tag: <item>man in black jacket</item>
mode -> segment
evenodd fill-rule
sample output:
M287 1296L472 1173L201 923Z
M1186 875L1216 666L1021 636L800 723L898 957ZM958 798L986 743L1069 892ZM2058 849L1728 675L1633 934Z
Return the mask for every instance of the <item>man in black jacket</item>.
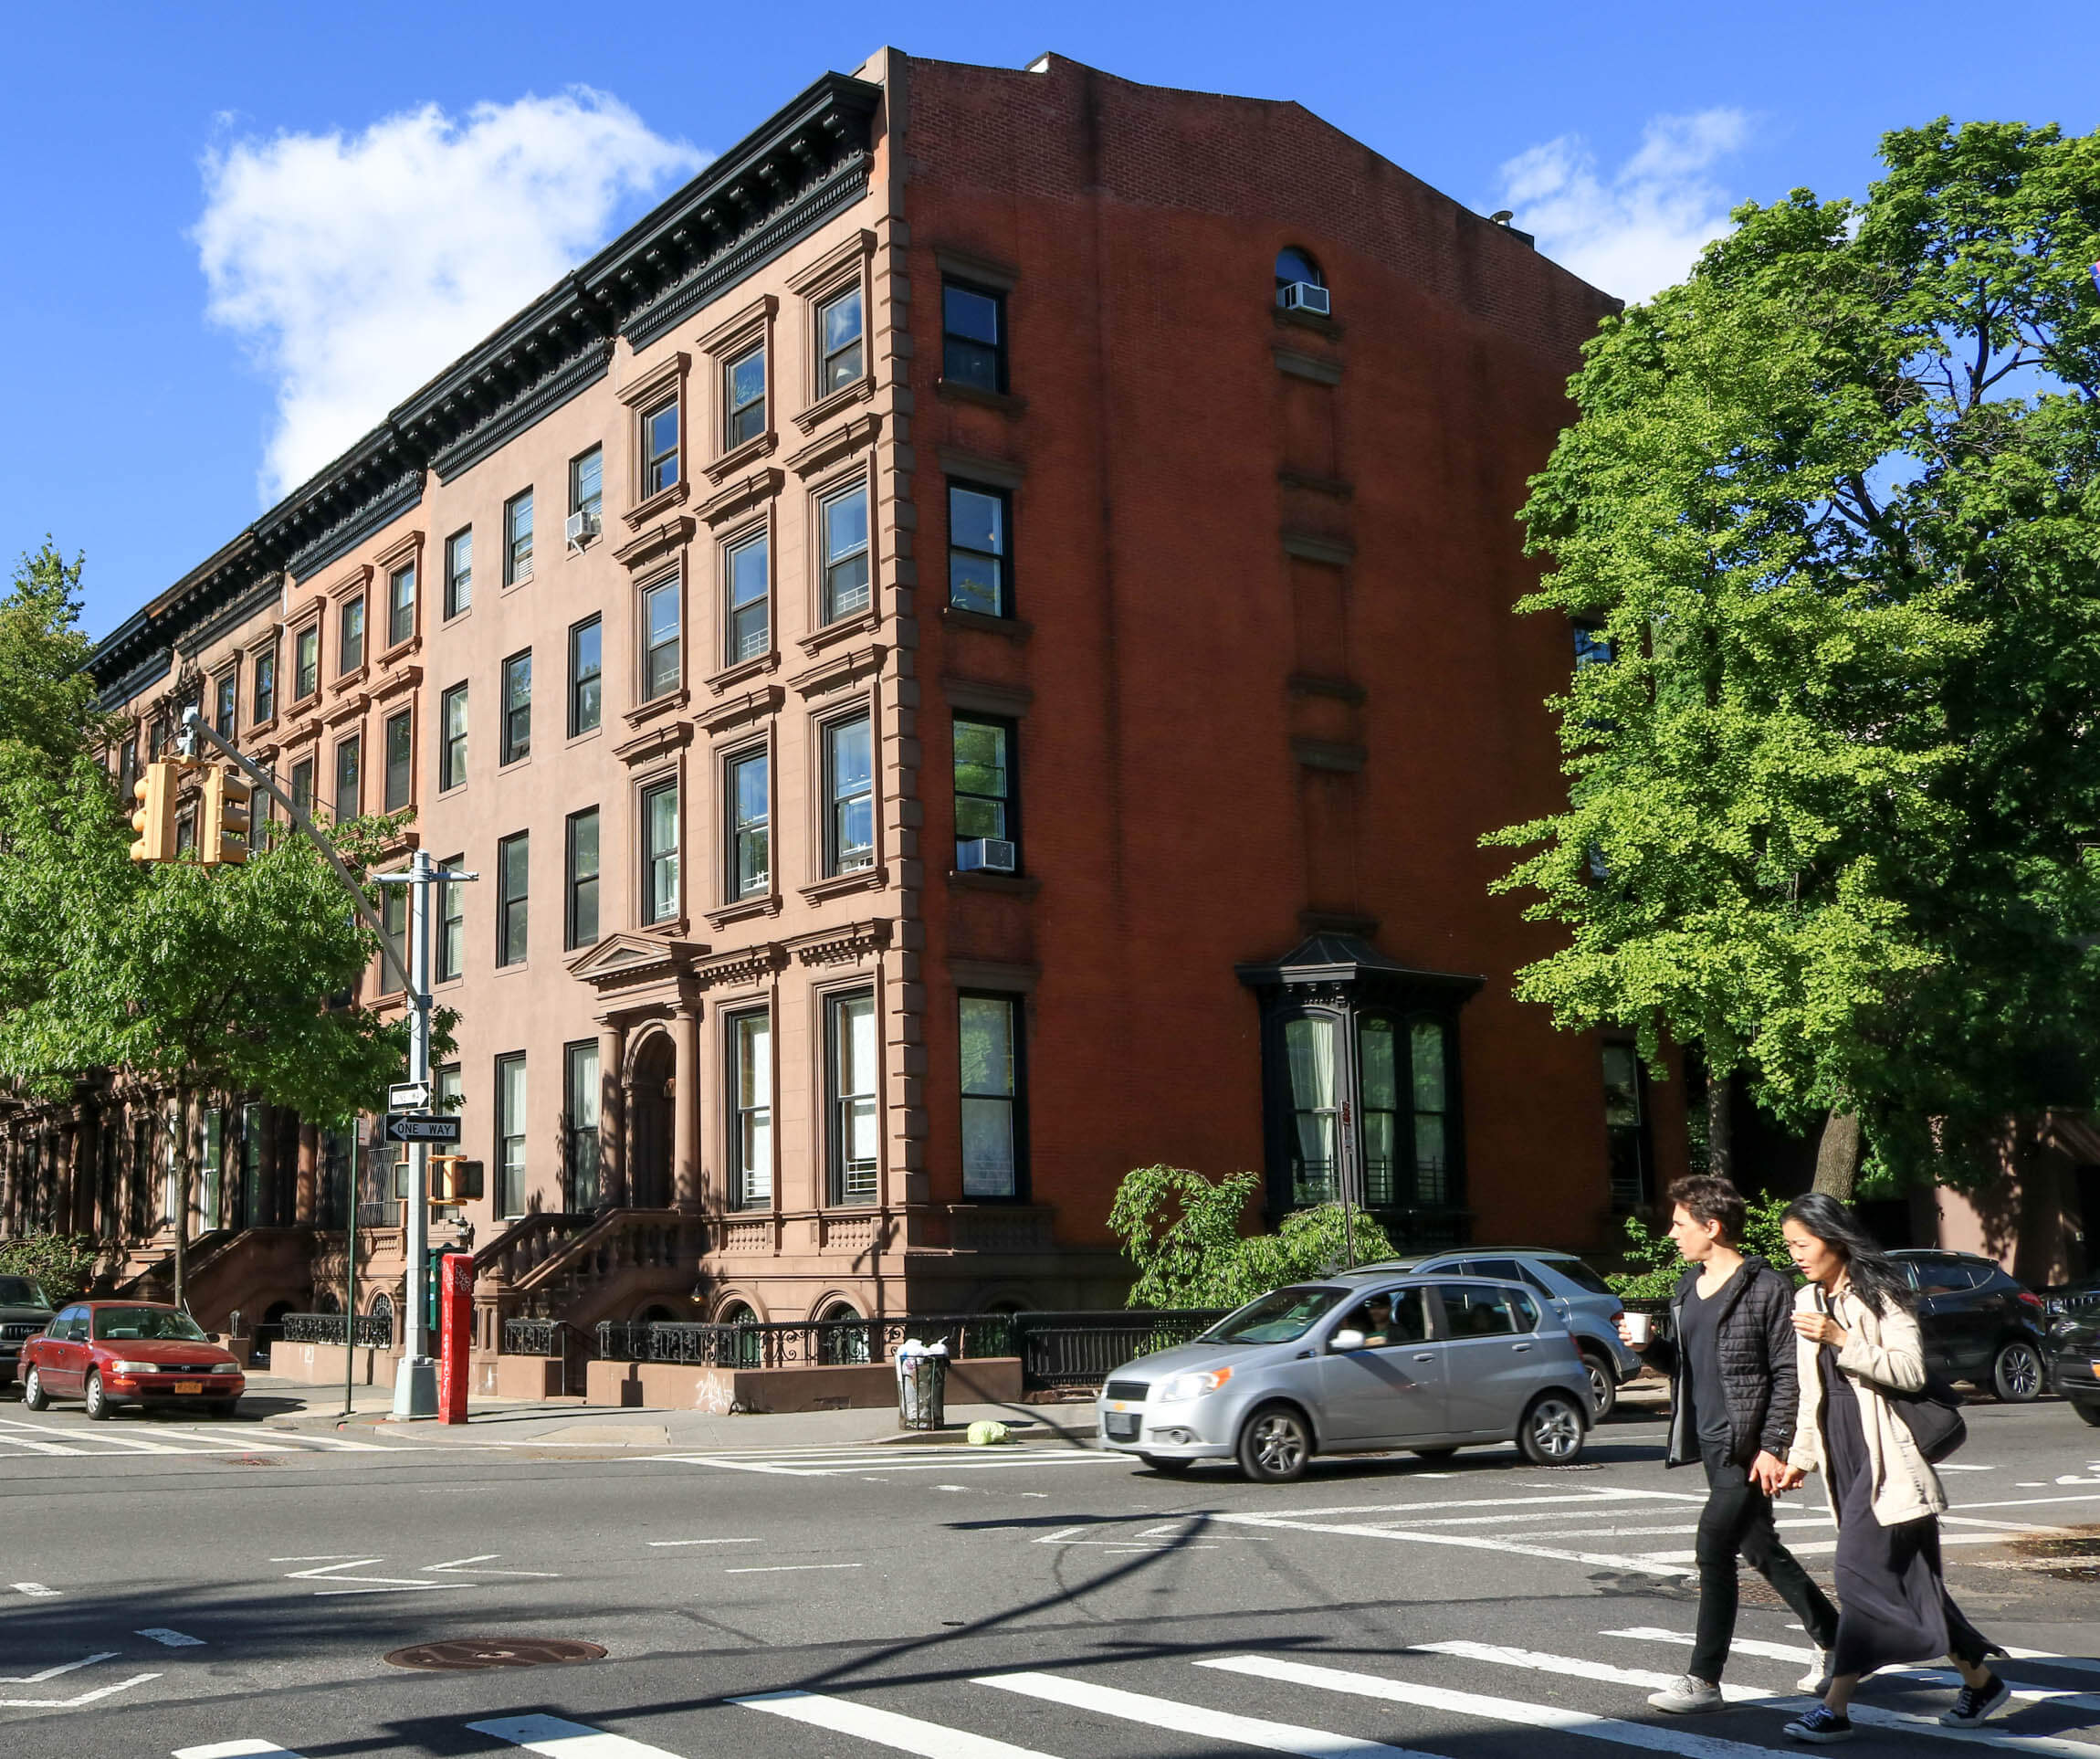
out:
M1649 1355L1673 1375L1666 1466L1703 1464L1710 1490L1695 1541L1701 1598L1691 1661L1685 1677L1648 1700L1658 1710L1679 1713L1721 1709L1720 1681L1738 1615L1738 1554L1758 1570L1785 1599L1826 1661L1838 1625L1836 1609L1777 1536L1771 1501L1784 1473L1800 1398L1790 1283L1760 1258L1745 1258L1738 1248L1746 1216L1745 1201L1729 1180L1698 1174L1674 1182L1667 1194L1675 1207L1670 1237L1690 1265L1671 1298L1674 1343L1656 1340ZM1820 1691L1826 1667L1817 1667L1800 1685Z

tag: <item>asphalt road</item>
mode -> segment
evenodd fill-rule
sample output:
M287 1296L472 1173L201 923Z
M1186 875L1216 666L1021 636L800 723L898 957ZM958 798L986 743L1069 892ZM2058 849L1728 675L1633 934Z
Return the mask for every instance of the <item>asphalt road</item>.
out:
M34 1415L0 1404L0 1759L209 1759L543 1753L567 1759L929 1755L931 1759L1184 1759L1249 1753L1552 1759L1614 1745L1714 1759L1776 1751L1805 1640L1752 1577L1729 1680L1741 1702L1688 1723L1648 1712L1644 1693L1684 1666L1694 1606L1684 1583L1700 1487L1660 1468L1660 1424L1642 1416L1606 1427L1581 1467L1538 1471L1505 1448L1466 1453L1437 1469L1406 1457L1319 1463L1299 1486L1256 1488L1221 1469L1170 1480L1084 1448L873 1448L716 1453L277 1434L251 1426ZM1971 1407L1971 1439L1950 1475L1949 1580L1974 1619L2022 1655L2007 1670L2026 1693L2008 1719L1957 1742L1930 1721L1950 1691L1929 1679L1878 1680L1862 1698L1860 1752L1947 1753L1964 1747L2100 1759L2100 1580L2092 1540L2056 1531L2100 1524L2100 1436L2052 1400L2031 1408ZM404 1670L383 1658L414 1644L551 1638L601 1645L603 1660L470 1671ZM1817 1503L1797 1495L1782 1515L1789 1539L1827 1580L1831 1535Z

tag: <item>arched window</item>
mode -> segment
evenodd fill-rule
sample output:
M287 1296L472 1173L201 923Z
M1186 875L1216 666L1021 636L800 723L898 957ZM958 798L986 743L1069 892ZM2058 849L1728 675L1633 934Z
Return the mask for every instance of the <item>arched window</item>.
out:
M760 1323L757 1314L746 1302L731 1301L717 1313L715 1323L721 1325L751 1329L730 1341L730 1347L721 1353L726 1359L723 1364L742 1367L758 1367L763 1365L764 1334L757 1329Z
M1307 300L1289 293L1290 289L1306 286L1324 291L1327 287L1325 277L1310 255L1297 247L1286 247L1277 256L1275 266L1276 300L1279 306L1299 304L1324 313L1328 308L1326 300Z
M869 1328L856 1310L847 1301L838 1300L826 1304L815 1316L821 1329L817 1335L817 1357L824 1364L858 1364L871 1361Z

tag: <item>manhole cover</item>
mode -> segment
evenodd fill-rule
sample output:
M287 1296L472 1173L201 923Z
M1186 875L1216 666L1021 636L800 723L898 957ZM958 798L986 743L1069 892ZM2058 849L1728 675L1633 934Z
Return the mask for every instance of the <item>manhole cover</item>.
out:
M583 1640L537 1638L452 1639L408 1647L386 1654L383 1659L389 1664L406 1669L431 1670L468 1670L572 1663L603 1659L608 1652L601 1646Z

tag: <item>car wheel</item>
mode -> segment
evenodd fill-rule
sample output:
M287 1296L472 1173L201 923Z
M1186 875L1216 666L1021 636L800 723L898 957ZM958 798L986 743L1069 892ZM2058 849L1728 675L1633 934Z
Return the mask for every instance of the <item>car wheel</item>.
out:
M1568 1465L1579 1459L1584 1448L1586 1434L1583 1415L1572 1398L1559 1393L1546 1393L1535 1399L1526 1411L1517 1435L1517 1444L1526 1459L1537 1466Z
M1137 1457L1144 1466L1152 1472L1166 1476L1179 1476L1190 1470L1195 1462L1191 1459L1164 1457L1149 1454L1140 1454Z
M112 1408L108 1399L99 1371L90 1371L86 1379L84 1393L86 1415L91 1421L103 1421L110 1417Z
M2041 1396L2044 1377L2041 1357L2036 1346L2023 1339L2015 1339L2002 1345L1995 1357L1990 1375L1992 1391L2000 1401L2011 1403L2030 1403Z
M1615 1408L1617 1396L1617 1377L1613 1366L1603 1358L1585 1352L1582 1358L1591 1393L1592 1422L1602 1422Z
M40 1412L49 1408L50 1399L44 1387L38 1368L30 1367L23 1383L23 1403L30 1411Z
M2087 1425L2100 1427L2100 1403L2085 1401L2070 1401L2077 1416Z
M1459 1449L1455 1447L1437 1447L1432 1448L1409 1449L1416 1458L1434 1463L1442 1463L1454 1458Z
M1303 1476L1314 1448L1307 1421L1296 1410L1285 1406L1270 1406L1255 1412L1242 1430L1237 1450L1238 1462L1245 1475L1255 1481L1272 1483L1294 1482Z

